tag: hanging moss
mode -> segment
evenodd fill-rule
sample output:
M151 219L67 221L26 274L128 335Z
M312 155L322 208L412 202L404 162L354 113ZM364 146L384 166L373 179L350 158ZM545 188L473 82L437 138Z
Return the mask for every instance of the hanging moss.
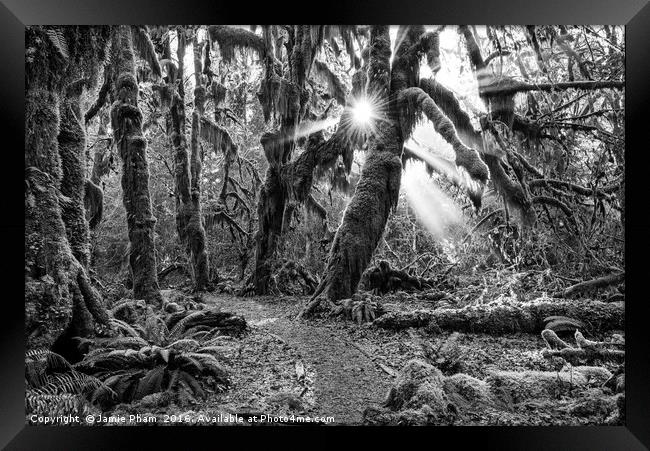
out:
M222 25L212 25L208 27L208 32L212 41L218 44L220 49L222 58L228 63L232 61L235 56L235 50L246 50L254 52L260 57L265 56L265 48L263 40L261 37L250 31L240 28Z
M227 95L227 88L220 83L212 83L211 87L213 99L216 107L222 107Z
M520 213L521 217L527 225L534 223L534 211L531 207L532 205L521 184L512 180L503 167L500 158L495 155L495 151L487 148L480 133L475 130L468 115L461 107L454 94L439 83L431 79L419 81L423 91L427 92L444 114L452 121L461 140L479 150L482 158L490 172L490 176L497 190L503 195L510 206Z
M260 89L257 95L263 108L264 117L267 122L272 119L295 126L300 116L301 108L302 91L298 85L281 77L273 74L272 76L264 79L260 84Z
M134 49L140 56L144 60L145 60L156 78L162 77L161 69L156 52L147 28L146 26L134 26L131 27L132 40Z
M325 63L315 59L312 68L312 72L323 78L329 90L329 94L336 99L339 105L344 106L346 102L347 91L343 83L337 75L333 73L329 67Z
M421 88L409 88L400 92L398 99L400 107L400 121L404 136L409 136L419 118L420 113L426 116L433 124L435 129L453 148L456 154L456 162L457 166L464 168L472 178L482 183L486 183L489 175L487 167L475 150L468 147L460 141L453 124L445 115L431 98Z
M206 117L202 116L200 119L200 137L212 145L215 150L219 150L226 156L233 154L237 155L237 146L233 141L229 133L226 129L210 120Z

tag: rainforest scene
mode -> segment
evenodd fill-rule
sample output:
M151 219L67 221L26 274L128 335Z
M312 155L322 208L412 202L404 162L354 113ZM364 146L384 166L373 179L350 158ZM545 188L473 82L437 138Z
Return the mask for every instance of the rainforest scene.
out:
M608 25L69 25L25 27L25 404L27 424L132 425L454 425L625 425L625 26Z

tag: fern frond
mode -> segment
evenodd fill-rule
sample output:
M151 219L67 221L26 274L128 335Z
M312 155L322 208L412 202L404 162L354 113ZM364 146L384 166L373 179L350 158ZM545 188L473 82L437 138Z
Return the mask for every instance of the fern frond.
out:
M96 343L107 344L114 349L134 349L138 350L145 346L149 344L147 341L140 337L129 336L127 337L122 337L103 339L96 339L95 341ZM90 351L88 355L95 351L100 351L98 350ZM105 350L108 348L101 348Z
M224 346L216 346L212 345L214 346L205 346L198 349L197 350L198 354L199 353L222 354L230 349Z
M139 382L134 394L134 399L140 399L147 395L161 391L162 383L165 372L165 366L160 365L147 372L145 375Z
M183 338L178 340L177 340L167 346L167 348L179 350L185 350L194 349L198 347L199 345L198 341L188 338Z
M120 301L112 307L109 311L110 315L114 316L118 313L127 308L133 309L138 308L142 308L147 307L143 300L125 299Z
M193 357L188 354L182 354L177 357L177 361L180 363L183 368L196 374L200 374L204 370L204 366L201 361Z
M183 382L185 384L189 387L194 395L203 398L205 397L205 393L198 382L195 377L185 371L179 370L178 377L179 382Z
M198 311L191 313L180 320L179 320L171 330L169 334L169 338L172 339L178 338L185 330L187 323L192 320L205 316L205 311Z
M85 394L102 386L102 382L95 377L91 376L75 371L71 371L66 373L56 374L49 376L47 384L40 388L34 389L34 393L41 393L47 395L55 395L64 393L79 394Z
M110 322L113 327L133 337L142 338L141 333L136 330L135 327L121 320L113 318L110 318Z
M28 386L37 388L42 386L47 383L47 373L52 371L57 372L64 372L72 369L71 365L65 358L58 354L46 349L34 349L26 352L25 368L26 372L26 378Z
M68 45L63 31L58 27L46 27L45 31L51 43L57 52L59 56L65 60L68 60L70 56Z
M71 367L70 363L66 359L60 355L56 353L46 349L36 349L27 351L26 356L28 361L45 361L49 369L54 369L52 370L61 369L70 369Z
M146 26L139 26L133 25L131 28L132 40L134 48L140 56L148 65L156 77L160 78L162 73L161 69L155 49Z
M197 360L210 372L214 375L215 379L222 380L227 380L228 376L228 373L224 366L216 359L216 357L210 354L200 353L187 353L186 356L193 358Z
M53 394L45 394L31 390L27 390L25 399L26 401L26 410L32 414L54 416L72 414L82 414L87 412L84 400L81 396L69 393Z
M212 329L212 327L208 325L198 325L196 326L188 327L184 333L183 335L188 338L192 338L193 339L195 334L200 333L205 333L205 334L209 333Z

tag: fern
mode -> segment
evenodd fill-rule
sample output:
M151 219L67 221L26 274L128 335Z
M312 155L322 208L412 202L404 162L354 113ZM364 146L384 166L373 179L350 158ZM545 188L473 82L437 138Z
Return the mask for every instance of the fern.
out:
M178 370L178 380L183 383L188 387L189 387L193 394L202 398L205 397L205 393L196 378L192 375L182 370Z
M163 379L166 370L165 366L160 365L155 367L146 374L139 382L136 390L134 394L134 399L140 399L147 395L161 391Z
M119 319L111 318L110 321L111 325L117 329L131 336L132 337L141 338L141 332L137 331L135 327Z
M47 27L45 31L49 39L56 51L59 56L66 61L70 58L70 54L66 39L63 32L64 31L57 27Z
M88 400L91 404L115 397L115 393L98 378L78 371L60 355L48 350L36 349L27 352L25 362L27 391L26 392L26 412L47 415L61 415L86 413L89 409Z
M185 330L186 326L191 320L199 318L205 316L205 311L198 311L191 313L180 320L179 320L171 330L168 336L172 339L180 336Z
M199 342L193 339L188 338L184 338L175 341L169 345L168 344L168 348L173 349L183 350L184 349L195 349L199 344Z
M96 340L96 343L109 343L112 348L136 349L138 350L143 347L149 345L147 341L140 337L127 336L129 337L121 337L105 339L100 339Z
M27 390L26 395L26 409L28 416L32 413L38 415L56 416L61 415L85 415L89 410L87 405L82 397L78 395L67 393L51 395L39 393L33 390Z
M34 387L39 387L47 383L47 372L64 372L72 368L65 358L47 349L37 349L26 352L25 366L27 385Z

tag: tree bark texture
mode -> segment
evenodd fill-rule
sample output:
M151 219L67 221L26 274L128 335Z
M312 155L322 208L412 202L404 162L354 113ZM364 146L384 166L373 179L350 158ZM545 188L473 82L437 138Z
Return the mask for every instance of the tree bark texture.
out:
M42 27L34 27L26 31L26 44L36 55L26 64L25 167L25 329L27 349L50 348L64 335L89 335L93 332L91 319L108 326L108 317L98 294L91 284L86 269L88 262L88 231L83 212L83 192L84 182L82 166L85 153L85 134L81 125L76 93L67 92L70 82L64 71L65 65L45 48L44 44L48 39ZM62 40L75 35L79 30L72 27L59 35ZM79 56L73 46L67 57L74 62Z
M122 161L122 179L123 201L126 212L130 247L129 263L133 279L133 287L134 297L155 304L162 303L157 277L156 261L154 240L155 236L154 229L156 220L152 213L151 197L149 190L149 173L146 150L147 143L142 134L142 114L138 106L138 87L135 71L135 62L130 27L120 25L115 34L113 45L114 51L114 102L111 109L111 118L115 141Z

